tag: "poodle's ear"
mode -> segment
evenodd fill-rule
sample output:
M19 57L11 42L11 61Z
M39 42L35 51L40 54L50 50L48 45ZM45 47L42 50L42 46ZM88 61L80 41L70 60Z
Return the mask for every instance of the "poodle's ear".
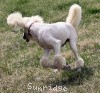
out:
M38 15L34 16L33 16L29 19L33 22L37 22L42 23L44 22L42 17L41 17Z
M23 17L23 21L22 21L24 25L24 27L28 28L31 24L36 22L41 23L43 23L44 22L42 17L41 17L37 15L38 16L25 17Z

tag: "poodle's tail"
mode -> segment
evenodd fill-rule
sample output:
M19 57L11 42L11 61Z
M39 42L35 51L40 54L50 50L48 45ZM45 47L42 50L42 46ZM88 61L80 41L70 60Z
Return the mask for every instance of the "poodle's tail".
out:
M66 23L70 23L70 24L74 26L72 27L77 27L79 24L81 20L81 17L82 11L80 6L76 4L75 4L70 7L68 17L66 19Z

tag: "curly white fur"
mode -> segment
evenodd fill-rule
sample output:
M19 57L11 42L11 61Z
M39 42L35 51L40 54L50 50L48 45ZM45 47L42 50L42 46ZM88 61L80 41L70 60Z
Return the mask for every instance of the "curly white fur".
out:
M29 17L23 17L21 13L20 12L16 12L14 13L10 13L12 14L8 15L7 19L7 23L8 25L13 27L13 29L14 27L16 31L16 28L21 28L25 27L27 23L31 21L32 23L36 22L43 23L43 18L38 15Z
M79 55L78 54L76 45L77 39L77 34L74 27L76 27L79 23L81 19L81 7L79 5L75 4L71 6L69 12L68 16L66 20L66 22L60 22L49 24L43 22L43 18L42 18L39 16L23 17L22 17L21 13L13 13L8 16L7 21L8 25L15 27L21 27L30 28L30 32L32 39L38 43L42 48L43 46L44 52L43 58L45 58L46 59L41 59L41 64L45 67L51 67L47 65L50 64L47 61L49 57L50 50L53 49L55 53L53 60L54 58L54 65L58 66L58 70L60 67L61 69L63 65L66 65L66 63L62 56L61 57L61 53L60 50L62 45L65 44L66 39L67 40L69 40L71 48L75 56L76 60L76 68L79 68L84 66L84 62L82 58L81 59ZM44 60L45 62L42 61Z
M19 23L22 22L22 14L19 12L14 13L10 14L7 18L7 24L10 26L20 25L18 26L22 25Z

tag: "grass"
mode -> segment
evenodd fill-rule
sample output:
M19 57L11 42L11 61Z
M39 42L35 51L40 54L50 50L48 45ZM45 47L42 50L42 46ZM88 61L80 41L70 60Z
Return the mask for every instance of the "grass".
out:
M0 89L0 93L100 93L100 26L100 0L0 0ZM80 54L85 61L85 67L83 68L81 73L74 71L64 71L57 73L53 73L53 69L44 69L39 65L39 61L42 55L43 49L39 46L34 42L27 43L22 39L23 33L22 31L16 33L11 31L11 30L7 24L6 21L7 16L11 13L16 11L20 11L23 15L24 16L39 15L43 17L45 21L46 22L50 22L65 21L66 17L67 16L69 7L75 3L79 4L82 8L83 13L82 16L82 20L79 27L77 28L78 36L78 49ZM41 87L46 86L54 88L57 86L67 87L67 92L61 91L55 91L47 89L44 91L37 91L33 89L28 89L28 83L32 83L31 87L36 86ZM70 50L69 46L68 45L63 48L62 47L62 51L65 56L68 63L74 63L74 59L73 55ZM65 52L66 49L66 54Z

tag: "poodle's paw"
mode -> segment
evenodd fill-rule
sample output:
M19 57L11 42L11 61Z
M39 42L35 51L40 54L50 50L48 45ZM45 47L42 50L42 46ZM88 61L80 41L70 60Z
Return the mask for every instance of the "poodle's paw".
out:
M59 70L63 68L64 65L66 65L66 62L65 58L64 58L60 55L55 55L53 59L54 64L53 62L53 64L55 68Z
M76 70L80 72L82 67L84 67L84 60L81 58L80 58L76 61L76 65L75 68L78 69Z
M72 69L70 65L64 65L62 69L65 70L71 70Z
M58 73L59 72L58 69L54 69L53 71L54 73Z
M49 68L50 67L50 63L48 58L44 58L44 57L40 59L40 65L41 65L45 68Z

